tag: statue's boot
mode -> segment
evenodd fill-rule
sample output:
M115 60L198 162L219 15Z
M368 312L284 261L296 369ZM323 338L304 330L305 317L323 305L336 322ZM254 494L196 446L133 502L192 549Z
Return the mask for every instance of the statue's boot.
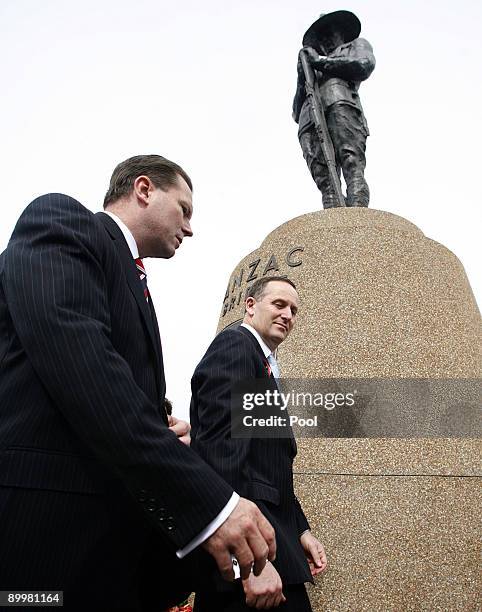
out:
M322 201L324 209L339 207L340 206L334 189L329 178L327 165L319 164L317 168L318 172L313 172L313 177L318 188L322 194Z
M363 207L368 207L370 198L370 193L368 185L362 173L356 173L355 176L351 176L346 179L347 185L346 207L352 207L356 206Z

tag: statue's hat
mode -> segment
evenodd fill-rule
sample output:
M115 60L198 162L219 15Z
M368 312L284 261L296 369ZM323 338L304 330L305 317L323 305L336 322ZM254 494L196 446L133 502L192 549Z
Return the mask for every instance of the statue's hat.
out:
M329 29L334 28L341 32L345 43L353 40L359 36L361 29L361 23L354 13L344 10L340 10L329 13L321 14L317 21L312 24L305 33L303 39L303 46L311 46L319 40L321 35Z

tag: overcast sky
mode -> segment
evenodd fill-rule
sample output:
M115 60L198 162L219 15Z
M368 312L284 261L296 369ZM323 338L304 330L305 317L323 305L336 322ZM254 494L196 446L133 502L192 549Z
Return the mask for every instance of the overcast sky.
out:
M240 260L256 248L270 231L289 219L321 208L321 196L308 173L297 139L297 127L291 118L291 105L296 83L296 61L303 33L320 13L343 8L355 11L362 23L362 35L372 43L377 61L375 72L359 89L371 133L367 146L367 177L372 195L370 207L395 213L412 221L429 237L452 249L464 266L480 306L482 281L478 264L480 258L482 99L480 74L482 5L478 0L411 1L354 0L348 4L307 0L207 0L201 1L125 0L40 1L4 0L0 4L1 103L0 128L3 192L0 250L5 247L21 210L36 196L51 191L68 193L93 211L99 210L112 170L119 161L140 153L158 153L179 162L194 179L194 238L185 241L173 260L146 261L150 289L155 299L165 358L168 394L180 416L188 415L190 375L214 335L229 275Z

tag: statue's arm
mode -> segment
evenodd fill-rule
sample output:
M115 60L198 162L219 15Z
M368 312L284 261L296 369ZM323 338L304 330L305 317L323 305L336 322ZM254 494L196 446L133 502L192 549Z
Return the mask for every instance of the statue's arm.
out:
M301 110L303 103L305 99L305 79L300 59L298 58L297 72L298 72L296 93L295 94L293 102L293 111L292 115L294 120L298 123Z
M347 80L360 81L366 80L371 74L375 67L375 59L372 48L369 42L364 39L358 38L351 42L348 55L333 55L329 57L320 56L316 59L310 54L311 63L313 67L318 68L330 76L342 78Z

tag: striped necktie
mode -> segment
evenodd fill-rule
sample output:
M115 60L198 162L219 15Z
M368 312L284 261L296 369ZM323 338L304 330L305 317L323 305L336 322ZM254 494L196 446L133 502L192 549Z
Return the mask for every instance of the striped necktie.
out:
M146 301L149 302L149 291L147 285L147 276L145 268L143 262L141 258L137 258L135 261L136 266L143 290Z

